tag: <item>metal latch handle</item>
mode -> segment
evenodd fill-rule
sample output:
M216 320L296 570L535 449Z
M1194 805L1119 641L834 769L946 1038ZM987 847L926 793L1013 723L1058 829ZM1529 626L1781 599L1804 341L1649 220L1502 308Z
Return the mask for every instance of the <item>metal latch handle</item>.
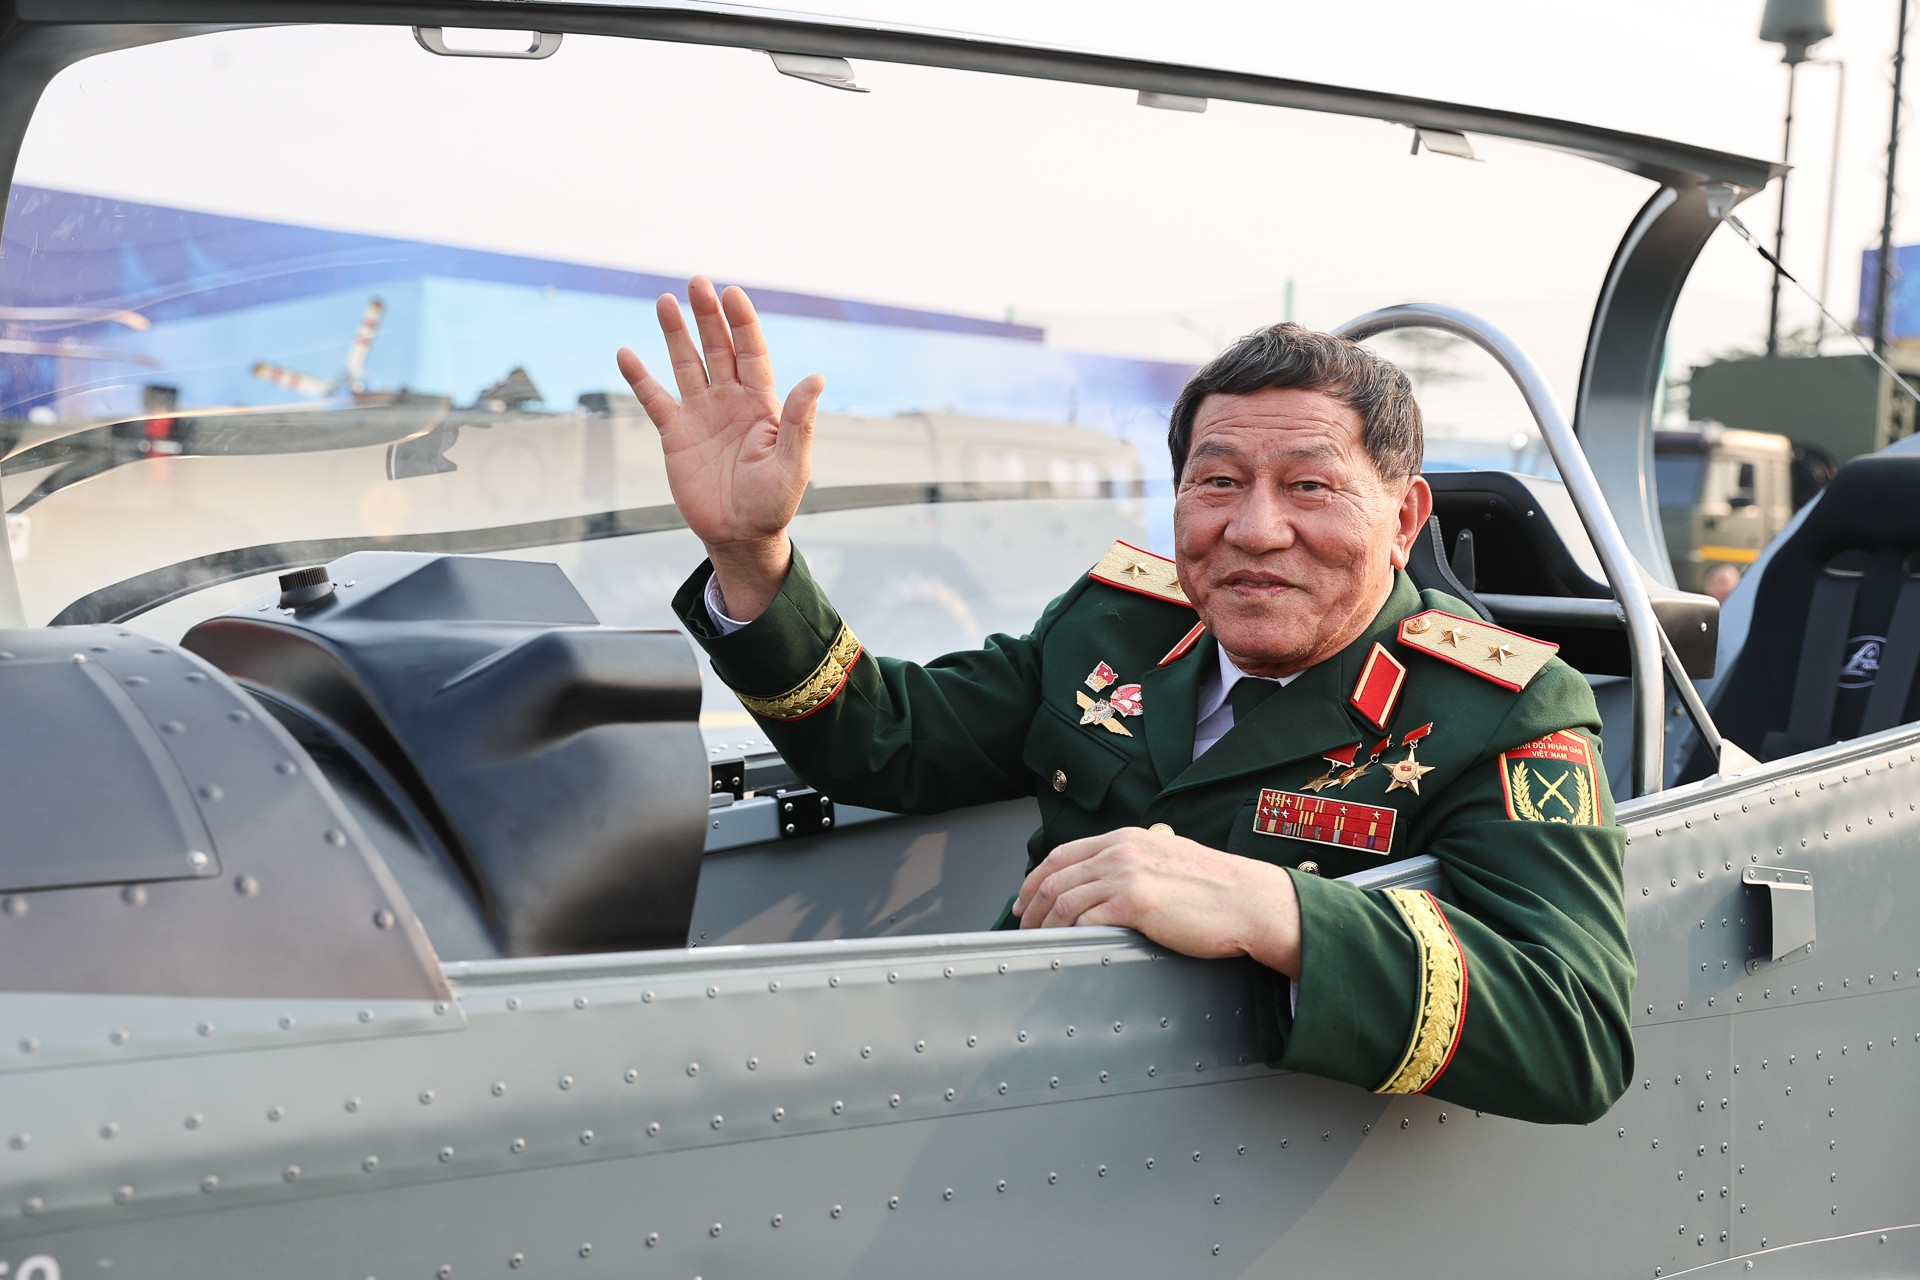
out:
M1761 927L1750 950L1746 968L1750 973L1765 965L1803 957L1810 952L1816 939L1814 895L1810 872L1790 868L1749 866L1743 870L1742 882L1752 909L1761 912Z
M558 50L562 42L562 32L533 32L533 42L524 50L494 50L456 49L446 44L444 28L415 26L412 30L417 42L426 50L439 56L453 57L497 58L519 60L539 60L549 57Z

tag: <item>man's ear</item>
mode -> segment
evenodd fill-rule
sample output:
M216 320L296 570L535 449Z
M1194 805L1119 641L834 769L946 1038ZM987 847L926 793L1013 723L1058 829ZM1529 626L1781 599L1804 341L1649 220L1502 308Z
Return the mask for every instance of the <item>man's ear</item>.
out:
M1408 479L1397 513L1397 526L1391 556L1392 565L1397 570L1404 570L1409 562L1413 540L1421 533L1432 513L1432 496L1430 487L1423 477L1416 475Z

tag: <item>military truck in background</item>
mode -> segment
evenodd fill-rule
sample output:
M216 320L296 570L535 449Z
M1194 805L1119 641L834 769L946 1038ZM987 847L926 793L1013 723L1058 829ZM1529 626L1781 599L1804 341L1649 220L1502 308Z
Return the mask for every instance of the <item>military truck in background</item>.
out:
M1914 399L1864 353L1827 356L1758 357L1717 360L1691 369L1687 410L1695 421L1679 431L1658 431L1655 445L1658 498L1677 586L1700 591L1716 563L1744 569L1790 516L1823 488L1838 468L1852 458L1878 451L1915 432L1917 414ZM1778 445L1759 443L1765 439L1786 444L1789 481L1783 508L1765 478L1778 463ZM1920 380L1920 351L1902 343L1888 352L1888 360L1908 380Z
M1742 574L1806 499L1796 492L1795 447L1785 435L1729 428L1717 422L1696 422L1683 429L1657 430L1654 443L1655 483L1663 530L1677 585L1687 591L1708 591L1708 576L1717 565L1729 565Z
M1916 405L1895 379L1862 354L1825 356L1730 359L1695 367L1690 377L1689 414L1695 420L1720 422L1729 427L1785 435L1794 447L1794 509L1805 504L1845 461L1881 450L1916 430ZM1887 354L1888 361L1910 381L1920 381L1920 351L1898 343Z

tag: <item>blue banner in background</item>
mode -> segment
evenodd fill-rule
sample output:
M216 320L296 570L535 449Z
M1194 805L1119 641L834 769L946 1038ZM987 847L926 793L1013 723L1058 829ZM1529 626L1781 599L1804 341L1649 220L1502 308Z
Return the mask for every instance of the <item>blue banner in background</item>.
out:
M1920 336L1920 244L1894 247L1894 277L1889 301L1888 338L1896 339ZM1880 258L1877 248L1862 253L1859 300L1855 330L1866 335L1871 335Z
M90 419L138 415L146 386L171 388L180 408L291 403L314 398L257 377L254 365L264 361L329 385L339 383L362 311L377 296L386 311L365 367L366 388L445 395L465 404L517 367L526 369L549 411L565 411L586 394L626 391L613 367L613 351L628 344L666 373L652 303L659 294L684 290L681 277L225 216L16 184L10 196L0 255L0 417L21 418L33 410ZM1149 477L1165 475L1165 420L1191 365L1052 349L1037 326L750 286L781 375L787 384L812 371L827 377L826 410L873 416L936 410L1085 426L1134 441Z

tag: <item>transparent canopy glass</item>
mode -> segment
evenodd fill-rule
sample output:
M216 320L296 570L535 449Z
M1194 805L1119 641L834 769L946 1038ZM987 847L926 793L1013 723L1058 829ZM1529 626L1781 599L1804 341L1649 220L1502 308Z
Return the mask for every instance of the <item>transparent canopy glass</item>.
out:
M1437 300L1482 313L1525 345L1571 405L1593 300L1619 235L1651 186L1617 170L1522 144L1475 138L1476 161L1410 149L1411 131L1377 121L1212 101L1203 113L1145 108L1115 89L861 62L858 95L786 77L755 52L574 35L539 62L435 57L403 27L266 29L197 36L90 58L55 78L27 133L0 247L0 491L28 622L120 620L164 639L270 589L273 573L365 548L474 551L558 561L606 623L672 626L667 600L701 554L672 511L655 436L612 364L622 344L664 369L652 300L698 270L756 296L783 386L816 371L827 378L814 482L796 540L871 649L920 659L1025 625L1115 538L1171 549L1166 413L1189 372L1239 333L1286 318L1321 327L1391 302ZM1465 344L1414 333L1379 340L1414 379L1427 415L1429 465L1546 468L1528 415L1501 372ZM709 724L745 725L735 702L712 686Z

